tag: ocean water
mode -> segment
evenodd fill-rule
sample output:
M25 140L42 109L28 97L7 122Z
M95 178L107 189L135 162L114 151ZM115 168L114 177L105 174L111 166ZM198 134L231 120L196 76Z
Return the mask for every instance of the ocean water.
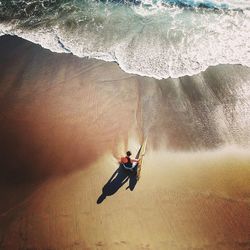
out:
M39 44L55 52L72 53L80 57L88 57L117 62L124 71L131 73L158 78L178 77L186 75L193 75L205 70L208 66L222 64L239 64L250 66L250 0L244 0L117 0L110 1L86 0L0 0L0 35L9 34L18 36Z

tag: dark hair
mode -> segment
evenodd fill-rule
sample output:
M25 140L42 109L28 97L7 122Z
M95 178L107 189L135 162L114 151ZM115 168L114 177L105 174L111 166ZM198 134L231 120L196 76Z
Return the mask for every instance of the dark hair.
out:
M133 154L129 151L127 151L126 154L127 156L131 156Z

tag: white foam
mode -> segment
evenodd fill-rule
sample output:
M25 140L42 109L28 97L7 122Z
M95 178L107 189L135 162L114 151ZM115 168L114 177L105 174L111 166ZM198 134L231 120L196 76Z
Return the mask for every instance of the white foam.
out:
M156 12L141 7L129 9L122 9L126 7L120 7L120 8L108 14L101 25L76 26L77 28L68 30L60 23L49 28L41 26L34 29L21 29L14 23L4 24L0 24L0 35L7 34L16 35L38 44L54 52L62 53L66 53L70 52L80 57L88 57L95 58L107 61L116 61L125 72L152 77L159 79L171 77L175 78L186 75L193 75L198 73L213 65L224 64L242 64L250 67L250 12L245 13L234 11L228 13L224 12L215 12L203 10L184 10L176 7L166 8L159 8L161 12Z

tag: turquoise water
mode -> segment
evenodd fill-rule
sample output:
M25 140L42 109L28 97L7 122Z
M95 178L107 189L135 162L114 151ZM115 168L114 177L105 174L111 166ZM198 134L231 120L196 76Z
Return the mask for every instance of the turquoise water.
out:
M9 34L16 35L40 44L44 47L56 52L72 53L80 57L90 57L110 61L116 61L122 69L128 72L158 78L177 77L185 75L192 75L204 70L210 65L225 64L241 64L250 66L250 4L248 0L228 0L222 1L196 0L144 0L122 1L87 1L29 0L0 1L0 35Z

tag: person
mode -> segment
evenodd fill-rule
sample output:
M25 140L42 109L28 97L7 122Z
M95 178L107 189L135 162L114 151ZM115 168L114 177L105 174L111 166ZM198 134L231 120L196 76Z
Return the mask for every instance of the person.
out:
M128 170L133 171L135 167L136 167L139 160L137 159L132 159L129 157L133 154L129 151L128 152L127 150L126 155L125 157L121 157L120 162L119 162L124 168Z

